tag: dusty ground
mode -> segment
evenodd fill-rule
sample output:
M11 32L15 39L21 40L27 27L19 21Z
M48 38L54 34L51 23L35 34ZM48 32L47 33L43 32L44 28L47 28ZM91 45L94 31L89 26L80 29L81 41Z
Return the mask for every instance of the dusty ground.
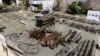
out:
M34 17L36 14L29 12L10 12L8 13L0 14L0 25L4 26L7 28L3 30L5 31L4 32L0 32L2 34L6 36L6 35L14 33L18 33L23 32L23 31L32 29L36 27L35 24L35 19L34 21L35 18ZM47 47L42 47L39 45L38 44L39 48L39 53L37 55L33 55L33 53L30 53L26 52L27 56L55 56L56 54L56 52L57 54L62 47L63 49L63 46L59 45L58 47L53 50ZM63 32L64 35L68 30L68 29L77 30L79 30L71 27L70 27L67 25L56 23L55 25L55 29L53 30L56 30L60 32ZM98 39L99 41L98 37L100 36L97 34L92 34L88 32L82 31L81 31L83 39L88 39L93 40L93 39L97 41ZM16 45L18 44L19 45L18 43L22 43L19 41L24 41L26 43L33 43L33 46L35 42L36 44L36 40L32 39L28 39L27 37L21 37L23 38L18 38L14 39L17 41L13 42L17 44ZM20 47L23 51L27 51L28 48L31 52L33 50L31 45L31 47L30 47L26 44L24 44L22 48L22 46ZM19 22L22 20L26 23L28 24L25 25ZM96 53L96 56L99 56L100 52L98 50Z

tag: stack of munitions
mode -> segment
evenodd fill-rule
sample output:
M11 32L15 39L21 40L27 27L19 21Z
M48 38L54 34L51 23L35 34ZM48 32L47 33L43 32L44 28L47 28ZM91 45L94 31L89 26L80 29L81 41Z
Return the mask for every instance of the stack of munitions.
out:
M45 36L45 28L44 27L39 29L35 29L31 31L30 32L30 37L34 38L38 39L36 40L43 38L41 37Z
M68 51L68 50L66 50L67 52L66 53L64 49L64 52L59 51L61 52L55 56L96 56L95 55L95 49L96 43L93 39L93 41L89 40L86 40L84 41L78 44L80 45L76 46L77 47L73 50L69 52ZM62 48L62 50L63 50L63 49ZM67 55L65 55L65 54L66 54Z
M36 26L40 27L45 26L50 26L54 24L55 24L55 18L52 16L47 16L49 15L41 17L40 16L37 20L36 18Z
M69 31L68 35L65 35L63 38L62 44L64 45L69 44L75 42L75 43L79 43L81 41L82 37L81 32L79 31Z
M85 30L83 31L89 32L95 34L97 33L100 34L100 30L98 26L99 24L100 26L100 23L96 21L88 21L87 19L74 17L72 16L70 16L66 15L68 16L61 15L56 15L58 14L54 15L56 19L60 18L60 20L61 18L64 24L68 24L69 26L80 30ZM73 22L68 22L68 21L72 21ZM60 21L61 20L57 21L60 22ZM79 21L78 22L78 23L75 22ZM66 21L67 21L67 22L66 23ZM94 25L95 25L95 26L94 27Z
M76 23L72 22L74 23L69 23L69 26L79 29L83 30L87 32L94 33L95 34L99 32L96 30L100 30L99 29L95 29L95 27L87 25Z
M75 32L72 32L72 34L67 41L67 42L71 42L73 38L74 38L77 33L77 31L73 31Z
M66 44L69 44L75 42L75 43L79 43L82 37L81 38L81 34L80 31L73 31L71 30L67 31L66 35L64 36L62 36L62 34L56 31L55 31L51 33L48 33L50 34L46 36L46 29L47 28L43 27L39 29L34 29L34 30L30 32L30 37L37 38L35 39L40 40L40 44L43 46L49 46L50 48L54 48L58 46L58 44L60 44L64 46L66 46Z
M61 36L61 33L55 31L55 32L52 33L46 37L45 36L41 38L43 39L40 40L41 45L46 46L50 46L48 47L53 48L57 46L57 43L60 41L58 41Z
M68 26L81 30L85 30L83 31L89 32L95 34L97 33L100 34L100 29L95 27L96 26L87 25L85 24L73 22L67 21L64 23L63 21L63 23L68 25Z
M100 25L100 23L97 21L89 21L85 18L80 18L73 16L69 15L65 16L67 15L61 15L55 14L54 16L58 18L63 18L69 20L78 21L76 22L86 23L92 25Z

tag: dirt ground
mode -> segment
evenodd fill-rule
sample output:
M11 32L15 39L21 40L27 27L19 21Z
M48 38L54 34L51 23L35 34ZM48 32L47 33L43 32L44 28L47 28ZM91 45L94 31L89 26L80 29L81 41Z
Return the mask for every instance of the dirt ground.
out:
M20 11L18 12L14 12L4 13L0 14L0 24L1 26L0 27L3 26L7 28L5 30L4 28L4 32L0 32L0 33L4 35L4 36L16 33L20 33L25 31L26 30L30 30L35 28L36 26L35 27L35 22L34 18L35 20L34 16L37 15L37 14L30 12L23 11L25 12ZM62 47L63 49L63 46L59 45L57 48L53 49L53 50L47 47L43 47L40 45L38 45L36 40L32 38L33 39L29 38L27 38L29 37L24 35L19 38L13 38L12 40L12 37L7 38L10 40L17 46L22 50L25 52L25 56L55 56L56 54L56 52L57 54ZM70 29L75 30L79 30L74 28L68 26L68 25L56 23L55 26L54 30L58 30L56 31L64 33L63 34L64 36L66 32ZM88 33L90 32L81 31L83 39L96 40L97 42L100 40L99 38L98 40L99 36L98 34L94 34ZM39 54L35 53L37 54L32 53L36 51L35 50L34 47L39 50L38 53ZM99 52L97 49L96 54L95 56L99 56L100 52L100 50ZM26 24L26 25L22 23L20 23L20 21L24 21Z

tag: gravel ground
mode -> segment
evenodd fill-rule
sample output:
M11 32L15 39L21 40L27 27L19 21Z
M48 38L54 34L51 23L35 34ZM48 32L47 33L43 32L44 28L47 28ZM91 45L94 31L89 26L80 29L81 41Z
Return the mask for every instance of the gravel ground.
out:
M33 14L31 16L27 16L27 17L25 16L26 19L23 20L23 16L21 15L21 13L18 13L18 12L11 12L11 13L7 13L6 15L12 14L11 15L14 14L15 15L17 14L17 15L20 15L20 17L19 18L20 18L20 20L19 19L17 19L16 20L14 18L16 18L16 17L6 16L4 14L0 14L0 16L1 18L0 18L0 25L5 26L6 27L6 29L4 29L4 32L0 32L2 34L6 36L6 35L9 35L10 34L18 33L18 34L22 32L26 33L26 34L21 36L19 38L18 37L17 38L15 37L15 38L14 37L7 37L7 39L10 39L15 45L18 46L19 48L25 52L25 56L55 56L57 52L58 53L60 49L64 47L60 45L56 48L53 50L47 47L42 47L42 46L36 44L38 42L34 39L33 38L29 38L27 32L25 32L25 30L29 30L35 28L36 26L35 26L35 20L34 20L34 17L36 14ZM58 32L62 32L65 35L65 34L69 29L72 29L72 30L78 30L78 29L72 28L72 27L70 27L67 25L56 23L55 26L54 30L57 30ZM99 37L99 35L98 34L92 34L88 32L85 32L85 31L81 31L83 39L96 40L97 41ZM27 23L27 25L23 25L22 23L20 23L20 20L22 20ZM39 53L37 55L35 55L35 51L37 49L39 50ZM99 51L96 52L96 56L100 55L98 53L100 53ZM20 17L22 17L22 19ZM27 34L27 36L25 36ZM26 14L26 11L25 14ZM11 18L8 17L11 17ZM11 19L11 18L13 18ZM39 46L37 47L37 46ZM18 16L17 16L18 17ZM80 30L79 30L80 31ZM34 49L35 48L35 49Z

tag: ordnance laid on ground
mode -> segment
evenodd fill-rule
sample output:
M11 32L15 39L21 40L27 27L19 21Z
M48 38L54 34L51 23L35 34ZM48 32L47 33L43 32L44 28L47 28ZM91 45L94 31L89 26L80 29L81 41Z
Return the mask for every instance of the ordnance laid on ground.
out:
M93 39L90 51L89 56L95 56L95 53L96 41L94 40Z
M93 39L93 41L90 40L86 41L86 42L83 46L83 48L82 46L78 55L79 56L94 56L95 54L95 49L96 43Z
M82 42L77 45L79 46L75 46L77 47L66 55L68 56L78 56L80 52L86 41L82 41Z
M74 35L74 37L73 36L71 37L71 35L73 35L73 32L72 31L69 31L69 33L65 35L65 36L62 38L61 43L62 45L66 46L68 43L75 42L75 43L79 43L81 41L82 37L80 31L77 31L77 33ZM70 42L67 42L70 41ZM73 38L72 38L73 37ZM71 39L70 38L71 38ZM70 40L69 40L70 39Z
M66 46L61 49L55 56L72 56L76 55L77 56L77 55L80 51L80 50L83 45L84 41L80 42L76 47L75 45L75 49L71 50L70 46Z
M42 39L40 39L40 41L41 45L46 46L50 46L52 49L52 47L56 47L56 45L58 41L59 41L59 37L61 36L61 33L59 33L55 31L55 32L52 33L46 37L42 37ZM57 41L57 42L56 42L56 41Z
M56 55L56 56L95 56L95 47L96 47L96 42L94 40L85 40L79 43L79 44L75 47L75 49L72 50L68 50L66 53L64 52L65 51L63 48L64 51L61 50L59 53L59 54ZM70 46L69 46L70 49ZM67 47L68 47L68 46ZM62 52L61 51L62 51Z
M85 41L82 41L79 46L80 47L76 47L76 51L77 50L74 56L78 56L78 55L80 52L82 48L83 45L84 47Z
M64 42L67 41L69 35L71 35L72 31L73 30L69 30L66 34L66 35L62 37L61 42L62 44L66 43Z
M77 56L81 55L81 54L83 50L83 46L86 45L87 41L85 40L86 41L82 41L82 42L77 45L79 46L75 46L77 47L66 55L68 56Z
M83 22L81 24L71 23L70 22L69 26L79 29L81 29L94 34L98 33L99 34L98 30L97 28L96 30L94 26L91 25L98 25L100 24L99 22L93 21L95 22L84 20L86 19L81 18L77 18L72 16L68 16L60 15L56 14L58 15L55 15L56 19L57 17L62 19L62 17L64 21L65 17L67 21L68 19L71 20L78 21L79 22ZM92 24L90 25L92 26L82 24L85 23ZM68 22L65 23L68 24Z
M86 49L85 50L84 55L82 56L88 56L88 54L89 54L92 42L93 41L89 41Z
M100 34L100 29L97 29L98 34Z
M67 36L71 34L72 30L69 30L66 35L61 37L62 36L57 37L57 38L54 43L53 42L50 46L54 47L52 46L55 45L61 44L65 46L64 41L65 43L65 38L66 40Z
M50 40L47 44L48 45L52 48L53 44L54 46L60 41L61 37L61 33L56 32L52 33L46 37L51 39Z
M68 25L77 29L80 29L85 31L88 32L95 34L98 33L99 35L99 29L96 29L95 27L87 25L77 23L73 22L72 23L68 22L69 24Z
M83 45L81 50L79 54L77 55L79 56L83 56L86 46L87 48L88 41L85 41L84 45Z
M60 44L61 39L62 39L60 35L58 38L57 36L57 39L55 41L53 40L50 41L49 46L51 49L52 49L58 46L58 44Z
M74 41L75 43L79 43L82 39L82 36L80 34Z
M76 36L72 39L73 42L78 43L81 41L82 37L81 32L78 32Z
M82 23L86 23L92 25L100 25L100 23L96 21L92 22L93 21L88 21L88 20L84 18L80 18L73 16L69 15L71 16L67 15L68 16L64 15L55 14L54 16L59 18L63 18L69 20L77 21Z
M55 55L56 56L67 56L67 54L70 49L71 48L64 46L66 47L64 47L59 51L60 52Z
M75 48L76 49L74 49L65 56L77 56L80 51L80 50L83 45L85 41L83 41L79 43Z
M89 32L87 31L89 31L89 27L87 25L85 28L85 31Z
M75 32L72 32L72 34L67 41L69 43L70 43L77 33L77 31L73 31Z
M81 56L84 56L85 52L86 52L90 42L92 41L88 40L87 43L87 44L83 51L83 55Z
M35 29L32 31L30 31L30 37L36 38L37 40L43 38L41 37L45 36L45 28L41 28L39 29Z
M80 31L72 31L74 32L70 31L68 35L64 35L67 37L63 37L61 42L63 46L64 45L65 46L71 43L76 42L74 43L79 43L82 38Z
M48 26L49 25L50 26L54 24L55 24L55 18L52 16L50 15L48 16L49 15L41 17L37 19L36 20L36 26L41 27L47 25Z
M60 52L55 55L56 56L94 56L95 55L95 51L96 43L94 40L85 40L81 42L75 47L76 48L71 51L70 50L70 46L66 46L59 51ZM80 35L79 34L79 36L80 36Z

